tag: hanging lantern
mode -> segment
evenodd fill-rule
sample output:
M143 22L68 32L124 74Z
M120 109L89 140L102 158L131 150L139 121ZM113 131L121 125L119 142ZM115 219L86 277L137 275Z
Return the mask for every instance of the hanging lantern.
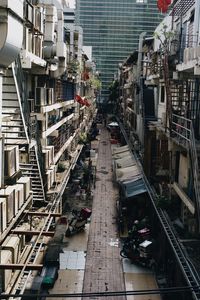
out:
M163 13L166 13L168 9L168 4L165 2L170 0L158 0L157 2L157 6L159 10Z

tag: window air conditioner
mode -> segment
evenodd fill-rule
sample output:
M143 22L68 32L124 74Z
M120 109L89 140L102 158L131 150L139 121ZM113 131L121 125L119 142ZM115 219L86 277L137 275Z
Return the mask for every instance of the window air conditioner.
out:
M43 106L47 105L47 99L46 94L47 96L46 89L47 88L41 87L36 87L35 94L35 106Z

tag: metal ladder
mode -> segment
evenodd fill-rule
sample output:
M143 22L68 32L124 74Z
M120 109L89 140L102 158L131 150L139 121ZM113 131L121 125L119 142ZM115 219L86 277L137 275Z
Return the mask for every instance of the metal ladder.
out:
M174 251L175 255L184 275L185 279L186 279L189 286L193 289L192 294L193 292L194 299L200 299L200 293L199 282L199 278L198 274L194 271L186 256L185 255L183 250L178 240L173 231L169 221L165 212L160 209L158 209L159 217L161 221L164 226L163 227L170 243Z

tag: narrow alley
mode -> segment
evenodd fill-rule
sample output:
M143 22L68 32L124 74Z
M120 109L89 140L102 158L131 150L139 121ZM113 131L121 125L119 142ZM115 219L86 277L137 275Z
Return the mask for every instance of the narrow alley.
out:
M112 162L111 149L109 139L109 134L104 127L101 131L98 151L97 174L96 188L94 192L94 196L92 214L87 251L86 266L84 279L83 292L121 291L125 290L122 266L120 258L119 242L116 221L116 202L118 195L117 190L113 185ZM110 299L115 299L115 297L110 297ZM126 299L122 297L121 299Z
M84 200L70 199L75 207L80 206L89 205L92 209L91 219L84 231L69 237L63 237L62 253L60 255L60 268L58 278L53 288L49 290L50 295L58 293L64 294L118 292L126 291L156 289L157 287L154 275L150 270L131 263L129 259L120 257L121 243L117 223L117 200L119 196L118 189L113 177L111 147L116 147L116 145L111 145L110 140L110 134L106 128L100 127L98 138L95 142L97 154L96 179L95 187L93 191L93 203ZM116 296L95 296L91 295L90 297L83 297L82 299L96 299L143 300L145 299L160 300L160 295L125 296L121 295ZM75 299L68 296L65 299ZM77 299L81 300L77 295Z

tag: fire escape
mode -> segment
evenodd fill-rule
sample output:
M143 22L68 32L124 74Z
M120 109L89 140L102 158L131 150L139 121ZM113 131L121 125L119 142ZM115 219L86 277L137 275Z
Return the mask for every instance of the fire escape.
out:
M3 115L2 132L4 136L5 145L19 145L20 153L28 153L28 161L25 163L20 163L20 169L22 173L22 176L30 177L31 181L31 186L33 193L33 201L45 201L45 197L41 167L42 159L40 143L38 134L34 134L37 130L37 120L34 118L30 118L30 106L27 98L25 76L24 76L20 61L20 57L19 56L9 69L7 69L3 80L3 98L2 113Z

